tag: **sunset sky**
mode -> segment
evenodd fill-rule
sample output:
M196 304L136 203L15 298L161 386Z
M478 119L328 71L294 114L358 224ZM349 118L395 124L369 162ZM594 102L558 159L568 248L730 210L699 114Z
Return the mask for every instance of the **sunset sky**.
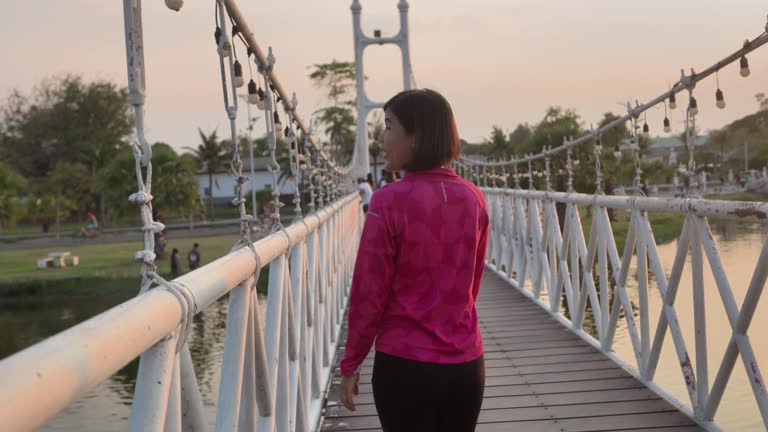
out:
M679 78L681 68L702 70L764 31L768 4L755 0L646 0L639 2L608 0L552 1L506 0L409 0L412 60L417 85L441 91L453 105L461 137L479 143L495 124L511 130L520 122L537 123L549 104L575 109L586 123L595 123L608 111L621 113L627 99L647 100L659 94ZM126 75L122 4L119 0L43 0L7 2L0 19L2 74L0 96L4 99L13 88L27 93L43 78L71 73L90 79L106 79L125 85ZM165 141L178 149L198 144L197 127L207 131L217 128L222 136L227 130L219 80L218 61L213 40L213 2L188 0L180 13L168 10L162 0L144 0L145 59L147 67L147 136L152 141ZM240 1L262 47L273 46L277 59L276 69L284 86L297 93L304 118L327 103L321 91L313 87L307 76L310 65L335 59L352 61L354 57L350 0ZM714 108L715 79L707 80L695 89L700 109L698 124L703 130L718 128L757 109L754 93L768 91L768 46L748 56L753 75L741 79L736 65L722 70L719 78L728 106L724 111ZM393 45L367 49L365 63L370 97L383 101L402 88L399 51ZM385 36L398 32L397 0L362 0L364 30L381 29ZM660 133L663 109L649 113L652 133ZM675 134L681 132L682 110L670 113ZM240 128L245 128L245 109L240 110ZM263 134L263 123L259 121L256 133Z

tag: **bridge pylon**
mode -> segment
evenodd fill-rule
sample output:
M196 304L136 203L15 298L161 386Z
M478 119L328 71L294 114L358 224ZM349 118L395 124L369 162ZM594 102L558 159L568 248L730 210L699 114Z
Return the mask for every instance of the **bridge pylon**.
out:
M364 34L361 27L361 15L362 7L359 0L353 0L351 7L353 22L356 74L357 108L358 115L357 120L356 139L353 157L351 174L358 177L363 176L370 172L370 167L367 117L372 110L383 107L384 102L371 101L365 90L363 60L363 51L370 45L394 44L400 48L402 57L403 88L407 90L413 88L412 71L410 60L408 21L407 17L409 6L406 0L399 0L398 5L400 20L400 29L396 35L389 37L383 37L377 30L372 38Z

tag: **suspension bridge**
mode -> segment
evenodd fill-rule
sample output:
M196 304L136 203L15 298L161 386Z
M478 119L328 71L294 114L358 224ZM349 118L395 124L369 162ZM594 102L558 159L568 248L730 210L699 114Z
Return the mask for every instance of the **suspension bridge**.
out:
M722 430L714 419L740 359L763 426L768 428L768 396L749 332L768 274L768 239L764 239L741 305L737 301L707 218L714 217L766 225L768 203L712 200L697 196L693 136L698 109L694 86L734 63L743 77L750 74L747 55L768 42L765 31L701 72L682 73L679 82L647 103L627 104L627 114L604 126L537 153L506 160L479 160L463 157L453 165L458 173L482 188L491 220L484 281L476 306L486 348L486 393L477 430L482 431L670 431ZM298 101L279 81L271 48L266 53L254 37L235 0L217 0L215 40L220 62L223 100L233 142L231 166L239 186L233 204L240 209L240 233L230 253L201 268L169 282L156 273L153 235L165 227L152 219L152 153L144 132L145 74L141 0L123 0L129 90L136 121L134 152L138 190L128 198L141 212L145 242L135 258L141 263L141 284L138 296L0 362L0 413L4 430L29 430L38 427L137 357L141 358L127 428L132 431L161 431L242 430L251 431L380 430L369 383L372 359L365 360L357 413L349 412L339 405L337 364L345 341L345 314L354 260L364 218L354 179L368 170L365 113L382 105L368 99L363 88L361 52L369 44L394 43L402 49L404 88L414 85L407 40L407 1L399 0L401 30L394 38L368 37L361 32L359 0L352 1L357 66L359 125L352 165L340 166L322 149L297 111ZM296 193L293 200L295 219L283 224L279 188L274 186L271 235L254 242L251 238L253 217L246 212L244 188L249 179L243 173L237 136L238 88L248 90L248 102L264 110L274 183L281 172L274 153L278 145L287 145L295 190L307 183L307 203ZM687 96L684 109L689 160L684 174L691 186L685 198L655 198L642 195L643 176L638 154L638 136L648 125L639 123L645 112L658 104L674 110L679 93ZM227 294L229 303L215 419L206 417L187 338L193 317ZM630 151L636 163L632 196L616 196L603 194L600 134L630 123ZM661 260L648 213L680 214L684 221L676 241L671 269ZM706 290L715 290L728 319L730 337L714 363L706 323ZM680 399L656 379L663 347L672 348L686 396ZM594 194L577 193L573 187L575 165L595 163ZM683 280L690 279L694 308L690 333L676 304ZM615 237L611 210L623 210L629 215L623 249ZM270 266L265 316L254 286L262 268ZM633 355L624 358L613 349L619 331L626 331ZM557 173L568 180L564 191L554 191L551 178ZM654 316L649 299L654 290L663 302ZM710 269L715 283L705 286L704 268ZM180 10L182 0L165 0L170 8ZM247 78L241 61L249 62ZM591 222L582 223L587 208ZM724 96L718 87L717 106Z

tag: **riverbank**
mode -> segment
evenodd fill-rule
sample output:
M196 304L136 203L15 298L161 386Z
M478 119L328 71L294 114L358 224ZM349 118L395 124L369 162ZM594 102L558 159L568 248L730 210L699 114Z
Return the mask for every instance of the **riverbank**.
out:
M132 257L140 248L141 244L134 241L119 241L110 243L82 243L63 247L53 246L0 250L0 298L7 299L35 296L51 297L62 296L124 295L135 295L138 291L140 283L140 264ZM194 243L199 243L203 265L227 254L236 240L236 234L181 238L168 237L167 256L157 262L159 275L170 278L170 253L173 248L178 248L182 258L182 269L187 271L186 254ZM48 253L66 251L79 257L80 262L77 267L38 269L36 265L37 259L45 257ZM267 277L264 268L258 284L260 291L266 291Z

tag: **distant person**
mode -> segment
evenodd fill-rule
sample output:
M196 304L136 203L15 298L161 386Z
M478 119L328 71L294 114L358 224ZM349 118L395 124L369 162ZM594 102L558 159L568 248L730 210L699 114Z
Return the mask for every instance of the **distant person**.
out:
M368 173L366 178L366 182L368 183L372 190L376 188L375 183L371 173Z
M189 251L188 256L188 263L190 271L198 268L200 264L201 258L199 247L199 243L194 243L193 248Z
M371 185L364 179L360 178L359 181L358 187L362 202L363 206L363 211L367 213L370 202L373 192Z
M98 223L97 219L93 213L89 212L87 218L87 228L90 230L94 230L98 229Z
M92 237L98 234L97 230L98 228L98 222L95 216L92 212L88 212L86 222L86 226L80 230L83 237Z
M173 279L179 277L181 273L181 262L178 248L173 248L172 253L170 258L171 270L171 274Z
M388 184L394 183L396 181L395 174L394 172L385 170L382 170L382 179L380 183L379 187L382 187Z

